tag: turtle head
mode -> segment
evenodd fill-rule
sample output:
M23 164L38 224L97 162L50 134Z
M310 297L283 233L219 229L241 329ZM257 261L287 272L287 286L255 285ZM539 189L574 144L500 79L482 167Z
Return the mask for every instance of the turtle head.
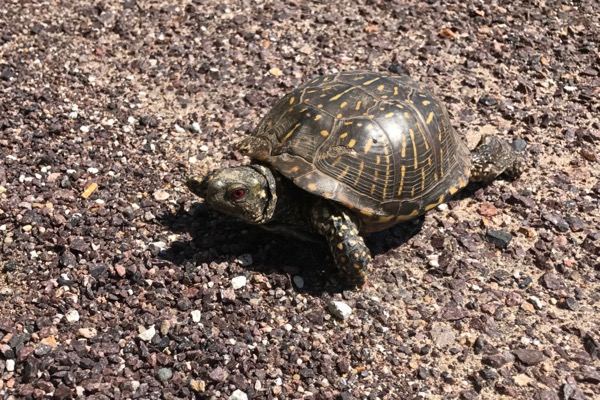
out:
M202 198L212 207L221 212L244 220L249 223L260 224L269 222L273 215L274 205L276 200L274 187L271 187L271 180L266 174L270 173L269 168L253 165L214 170L204 177L192 177L187 182L187 186L193 193Z

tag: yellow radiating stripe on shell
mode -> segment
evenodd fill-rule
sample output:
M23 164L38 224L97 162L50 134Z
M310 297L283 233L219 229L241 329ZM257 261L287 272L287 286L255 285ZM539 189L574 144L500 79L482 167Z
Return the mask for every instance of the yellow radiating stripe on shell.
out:
M356 143L356 140L355 139L351 139L348 144L347 146L350 148L353 148Z
M359 101L356 103L355 110L359 111L358 110L360 109L362 101Z
M314 120L317 121L321 119L322 117L322 116L318 114L318 115L315 116Z
M414 165L414 166L415 171L418 167L418 153L414 136L414 131L411 129L409 129L409 133L411 140L413 149Z
M403 189L404 184L405 172L405 165L402 165L401 168L401 177L399 186L397 194L398 197L401 197Z
M363 83L364 87L365 86L369 85L379 80L380 78L381 77L376 77L378 78L375 78L371 80L364 82Z
M429 125L433 119L434 115L434 113L432 112L430 112L427 118L426 123Z
M329 132L326 130L321 130L320 133L320 135L324 137L328 137L329 136Z
M291 97L289 101L290 106L291 105L294 104L295 100L295 97Z
M333 101L338 100L341 96L356 88L353 86L344 91L330 98L329 101Z
M301 126L300 122L299 124L298 122L284 137L281 141L282 144L286 142L293 134L295 130Z
M356 186L360 180L360 177L364 169L364 161L361 161L359 165L359 167L356 179L355 178L354 185Z

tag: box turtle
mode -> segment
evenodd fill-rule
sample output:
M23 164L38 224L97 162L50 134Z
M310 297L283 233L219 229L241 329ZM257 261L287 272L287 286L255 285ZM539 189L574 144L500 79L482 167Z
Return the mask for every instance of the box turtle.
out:
M440 100L424 87L409 78L374 72L344 72L316 78L297 88L277 102L252 133L238 147L254 161L250 165L215 170L203 177L193 177L188 182L189 189L218 211L300 238L323 235L328 243L336 264L353 284L363 285L372 258L362 236L371 232L383 230L403 221L416 217L446 201L470 181L489 182L501 174L516 178L523 170L523 158L505 141L493 135L484 136L474 151L470 152L451 126L448 114Z

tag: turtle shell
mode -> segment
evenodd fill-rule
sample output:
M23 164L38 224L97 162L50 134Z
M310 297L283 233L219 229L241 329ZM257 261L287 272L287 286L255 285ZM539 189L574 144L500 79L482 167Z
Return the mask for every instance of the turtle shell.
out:
M418 83L404 77L371 72L344 72L316 78L297 88L278 101L250 136L240 144L240 150L245 152L255 161L268 164L303 189L317 196L337 202L353 212L361 219L361 232L370 232L385 229L401 221L416 217L443 202L467 184L470 172L470 158L468 149L452 128L446 109L437 97Z

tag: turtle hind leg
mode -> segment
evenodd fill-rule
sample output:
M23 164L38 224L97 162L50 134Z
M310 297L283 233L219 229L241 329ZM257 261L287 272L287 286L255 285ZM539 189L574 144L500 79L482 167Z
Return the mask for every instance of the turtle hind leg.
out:
M471 153L471 172L470 181L489 183L497 177L501 175L505 175L510 179L515 179L523 172L525 165L523 157L513 146L504 140L492 135L486 135L481 138L479 143Z
M317 231L325 237L328 243L336 265L352 284L358 286L362 286L366 283L367 277L367 271L371 262L371 254L363 239L359 234L358 227L349 214L327 202L321 200L313 208L311 215L312 222Z

